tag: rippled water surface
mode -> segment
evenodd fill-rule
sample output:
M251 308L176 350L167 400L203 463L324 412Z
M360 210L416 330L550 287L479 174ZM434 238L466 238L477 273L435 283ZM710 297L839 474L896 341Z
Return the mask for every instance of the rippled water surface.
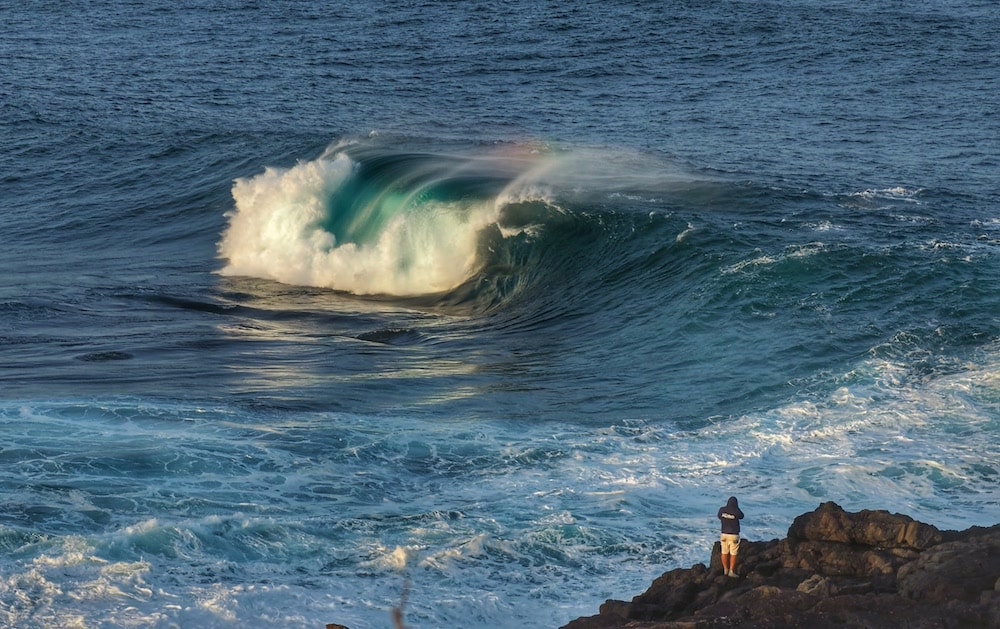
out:
M782 537L794 516L830 499L849 509L886 508L947 529L997 523L1000 468L1000 233L997 8L988 2L748 2L450 3L138 3L99 1L9 5L0 30L0 315L0 624L15 626L385 626L402 598L408 626L557 627L613 598L630 599L663 571L709 560L717 510L731 493L740 496L748 539Z

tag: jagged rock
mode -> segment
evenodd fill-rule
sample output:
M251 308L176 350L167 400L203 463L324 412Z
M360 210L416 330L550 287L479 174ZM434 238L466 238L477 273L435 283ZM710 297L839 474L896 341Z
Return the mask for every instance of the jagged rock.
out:
M807 627L811 629L864 627L868 628L906 626L915 629L1000 628L1000 526L944 532L906 516L882 511L847 512L834 503L828 502L794 520L785 539L766 542L742 541L737 569L743 576L735 580L722 574L719 543L715 543L709 567L702 564L665 573L633 601L607 601L598 615L570 622L564 629L669 629L737 626L747 628Z
M936 527L918 522L907 516L881 511L864 510L856 513L848 513L835 503L826 501L813 512L801 515L794 520L788 532L788 540L808 540L860 545L880 549L904 548L922 550L942 542L943 536Z
M914 599L940 603L977 596L990 589L996 591L997 577L1000 573L1000 530L970 536L969 540L944 543L924 551L918 558L902 567L898 574L899 590L902 595Z
M813 576L800 583L796 590L803 593L816 595L822 597L829 597L836 591L836 587L831 583L829 579L818 574L814 574Z

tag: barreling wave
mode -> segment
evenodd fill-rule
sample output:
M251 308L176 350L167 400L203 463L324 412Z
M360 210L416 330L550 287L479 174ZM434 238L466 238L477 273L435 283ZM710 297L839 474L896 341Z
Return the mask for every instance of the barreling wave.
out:
M257 176L236 180L232 192L236 204L218 248L224 261L223 275L268 278L287 284L328 288L363 295L419 296L450 293L462 286L491 284L481 275L516 263L518 254L508 249L515 240L531 239L551 226L614 198L640 205L667 181L683 180L686 174L653 169L634 156L615 156L586 151L562 152L521 145L464 154L407 152L369 142L337 145L318 158L287 169L269 168Z

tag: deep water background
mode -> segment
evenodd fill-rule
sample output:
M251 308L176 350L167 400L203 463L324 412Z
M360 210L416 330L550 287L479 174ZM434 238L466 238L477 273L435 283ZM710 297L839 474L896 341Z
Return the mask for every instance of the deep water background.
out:
M631 598L663 571L709 559L717 508L734 492L747 511L746 535L754 540L783 536L793 516L831 499L850 509L887 508L948 529L997 523L1000 444L1000 231L997 7L992 2L583 2L353 3L183 2L0 2L0 549L0 624L23 626L384 626L408 582L407 623L412 626L558 626L611 598Z

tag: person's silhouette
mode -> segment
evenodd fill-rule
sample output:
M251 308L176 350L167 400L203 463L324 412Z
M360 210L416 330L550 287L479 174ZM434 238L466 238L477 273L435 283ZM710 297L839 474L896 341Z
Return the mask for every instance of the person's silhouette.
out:
M724 572L727 576L736 577L735 567L740 541L740 521L745 516L739 507L737 498L733 496L728 499L727 504L718 510L718 517L721 521L721 559Z

